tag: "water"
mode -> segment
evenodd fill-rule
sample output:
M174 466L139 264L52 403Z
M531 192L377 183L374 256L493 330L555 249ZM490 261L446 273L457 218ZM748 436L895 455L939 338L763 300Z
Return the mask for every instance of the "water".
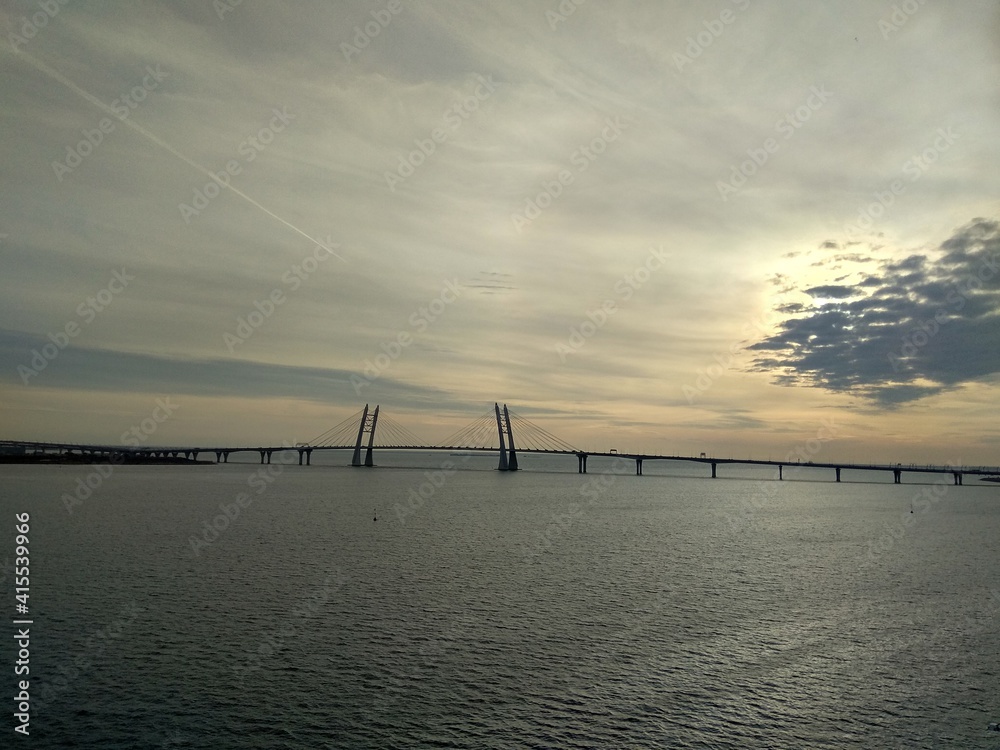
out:
M191 467L121 466L69 514L60 497L92 468L0 466L0 506L10 525L0 556L12 613L13 513L31 512L32 747L170 748L806 748L998 748L1000 736L985 729L1000 718L1000 486L833 483L827 472L803 470L796 481L775 482L765 469L728 467L729 478L705 479L706 467L645 464L645 477L634 477L634 464L592 459L588 476L577 476L575 457L521 459L531 471L497 473L493 456L381 455L375 471L328 465L264 469L252 463ZM240 492L253 500L216 537L204 529L226 504L235 515ZM11 639L3 638L4 690L13 691ZM703 476L656 476L675 470ZM341 453L315 463L342 463Z

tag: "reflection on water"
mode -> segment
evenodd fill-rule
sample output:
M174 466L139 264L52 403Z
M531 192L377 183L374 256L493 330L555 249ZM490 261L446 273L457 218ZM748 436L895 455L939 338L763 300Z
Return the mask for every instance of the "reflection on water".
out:
M495 456L378 455L376 470L336 466L347 454L331 454L263 480L257 463L196 467L121 467L69 515L58 498L74 486L78 467L1 467L4 511L33 513L32 555L34 747L158 747L719 747L993 747L987 724L999 719L996 655L1000 650L1000 565L996 554L998 486L942 486L940 499L911 514L913 495L934 484L836 483L819 469L811 481L773 481L769 467L726 467L733 474L711 481L705 466L646 463L643 477L614 469L614 459L591 459L587 476L577 475L575 457L524 456L518 474L495 472Z

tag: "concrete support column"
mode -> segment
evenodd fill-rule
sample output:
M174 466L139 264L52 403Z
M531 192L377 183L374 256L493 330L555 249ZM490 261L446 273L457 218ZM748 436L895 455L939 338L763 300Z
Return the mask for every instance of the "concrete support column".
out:
M835 470L836 478L836 482L841 482L841 468L836 466Z
M498 430L499 446L499 456L498 471L508 471L508 456L506 448L504 431L501 418L501 414L498 403L495 403L495 413Z
M380 408L377 404L373 413L368 442L364 464L367 467L373 467L373 442Z
M712 462L711 465L711 471L712 469L711 476L713 478L717 478L717 466L716 462Z
M368 416L369 405L367 403L364 408L359 429L352 459L352 466L362 466L361 451L362 441Z
M783 480L783 466L781 465L779 465L779 480Z

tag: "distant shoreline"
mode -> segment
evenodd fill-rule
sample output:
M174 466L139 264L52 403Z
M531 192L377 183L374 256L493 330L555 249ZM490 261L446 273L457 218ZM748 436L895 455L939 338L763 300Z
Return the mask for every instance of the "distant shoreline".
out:
M134 456L127 454L118 454L113 461L109 455L69 453L60 454L46 453L38 454L0 454L0 464L74 465L108 464L123 465L214 465L215 461L187 459L182 456L165 457L143 456Z

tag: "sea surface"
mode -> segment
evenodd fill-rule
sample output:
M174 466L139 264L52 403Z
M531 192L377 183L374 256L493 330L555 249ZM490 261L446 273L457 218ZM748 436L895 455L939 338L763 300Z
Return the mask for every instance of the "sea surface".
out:
M1 554L5 618L0 657L6 708L0 747L50 748L1000 748L1000 733L986 731L1000 716L1000 486L907 474L901 486L878 474L846 472L838 485L828 469L787 469L780 483L770 469L722 466L713 481L706 466L647 462L638 478L632 461L590 458L588 475L576 474L576 457L522 456L520 473L498 473L494 456L381 452L373 469L346 467L347 453L314 455L314 466L259 465L249 453L221 466L116 466L106 478L79 466L0 466ZM30 512L30 739L13 733L14 513Z

